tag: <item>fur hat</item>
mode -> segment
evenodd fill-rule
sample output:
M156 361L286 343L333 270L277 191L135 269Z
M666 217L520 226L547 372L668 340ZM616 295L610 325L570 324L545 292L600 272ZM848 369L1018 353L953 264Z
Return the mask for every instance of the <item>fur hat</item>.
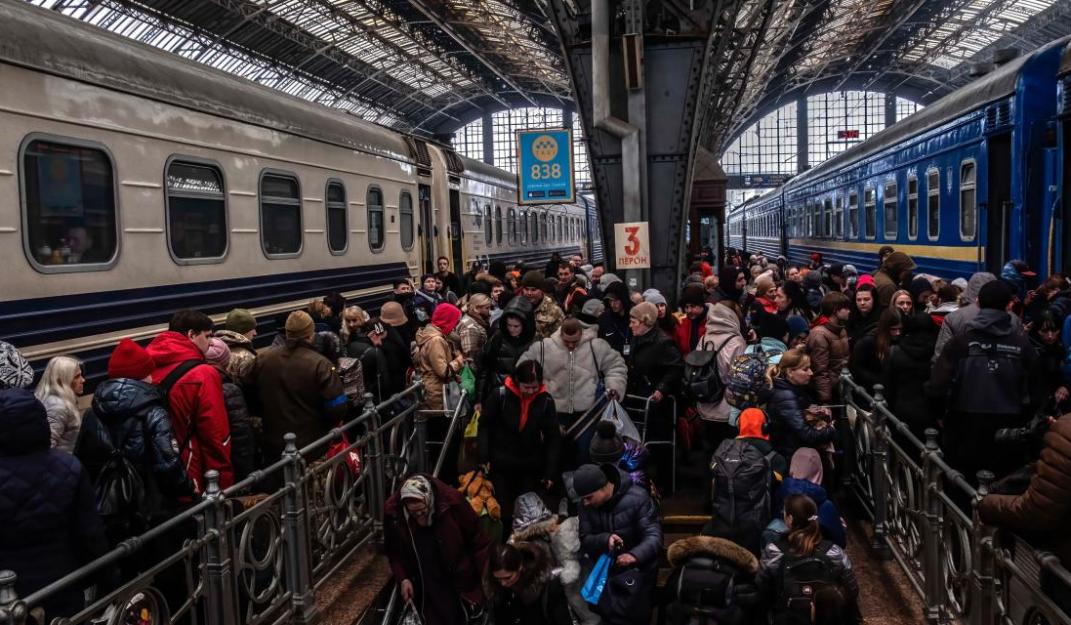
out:
M705 304L706 294L705 290L701 284L699 285L689 286L683 290L679 302L681 306L689 305L702 306Z
M635 319L651 328L656 324L658 317L658 310L655 304L646 301L634 306L630 312L630 317Z

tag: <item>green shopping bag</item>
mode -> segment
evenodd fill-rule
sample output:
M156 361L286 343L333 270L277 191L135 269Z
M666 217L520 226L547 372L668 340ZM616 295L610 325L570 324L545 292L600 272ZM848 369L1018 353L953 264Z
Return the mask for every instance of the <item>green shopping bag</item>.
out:
M467 363L462 369L460 373L460 386L470 399L474 398L476 394L476 375L470 366Z

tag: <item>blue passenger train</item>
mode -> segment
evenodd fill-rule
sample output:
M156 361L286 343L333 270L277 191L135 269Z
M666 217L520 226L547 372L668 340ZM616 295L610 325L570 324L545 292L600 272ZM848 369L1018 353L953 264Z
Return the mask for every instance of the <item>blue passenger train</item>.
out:
M1071 38L1061 39L1011 62L795 178L779 188L734 209L726 219L727 245L773 257L784 255L793 263L806 263L813 252L820 252L827 262L851 263L864 272L875 269L878 249L887 244L912 256L920 267L917 271L952 277L966 276L983 268L997 272L1008 259L1024 259L1043 276L1065 267L1064 243L1071 239L1071 227L1063 217L1068 201L1060 198L1069 181L1069 75L1071 71ZM1058 97L1061 116L1057 133Z

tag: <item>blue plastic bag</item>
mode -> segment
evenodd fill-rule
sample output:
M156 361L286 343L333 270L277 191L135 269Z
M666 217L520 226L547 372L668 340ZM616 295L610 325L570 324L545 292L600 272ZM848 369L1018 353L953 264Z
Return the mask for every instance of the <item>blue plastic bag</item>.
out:
M612 556L608 554L603 554L599 558L584 584L581 590L581 596L588 604L597 605L599 601L607 582L609 570L612 564L613 560Z

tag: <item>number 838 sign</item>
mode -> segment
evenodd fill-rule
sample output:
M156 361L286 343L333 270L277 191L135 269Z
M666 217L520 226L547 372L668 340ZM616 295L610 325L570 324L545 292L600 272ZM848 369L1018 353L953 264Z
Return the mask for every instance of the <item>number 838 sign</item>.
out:
M648 222L627 222L615 224L615 246L616 266L617 270L634 269L645 269L650 268L650 255Z
M516 133L518 162L518 199L520 204L547 204L570 203L575 201L573 176L572 137L571 131L567 129L542 129L540 130L521 130Z

